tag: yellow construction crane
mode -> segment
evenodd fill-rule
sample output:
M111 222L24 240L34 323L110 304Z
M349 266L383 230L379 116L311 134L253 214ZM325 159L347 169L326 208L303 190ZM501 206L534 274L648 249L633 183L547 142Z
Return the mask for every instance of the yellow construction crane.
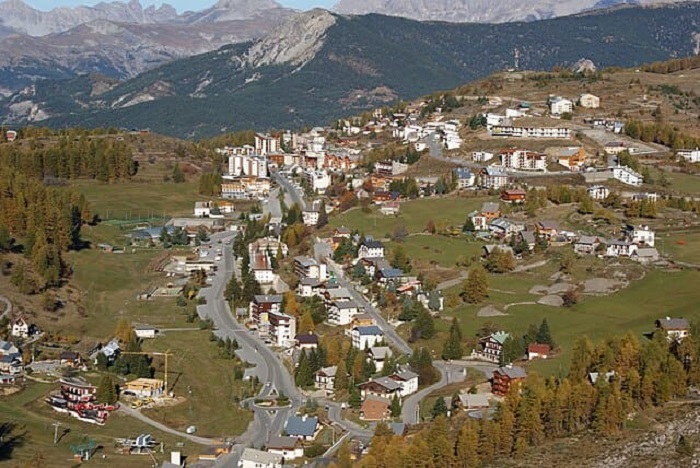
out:
M168 356L174 356L174 354L170 353L170 350L169 350L165 352L122 352L122 354L129 355L147 355L160 356L164 356L165 360L164 379L165 393L167 397L169 391L168 384Z

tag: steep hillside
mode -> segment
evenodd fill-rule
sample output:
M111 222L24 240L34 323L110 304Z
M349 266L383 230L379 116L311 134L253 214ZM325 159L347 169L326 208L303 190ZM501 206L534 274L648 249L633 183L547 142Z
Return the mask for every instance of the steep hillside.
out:
M700 28L695 19L700 16L700 4L685 4L656 8L629 8L537 22L494 25L466 25L420 22L376 15L345 17L318 10L298 16L259 42L225 47L217 51L175 62L143 74L118 86L92 94L67 95L65 85L54 82L39 83L32 89L0 101L6 121L27 122L37 115L50 125L69 125L145 127L171 135L205 136L232 129L278 127L297 127L326 122L336 117L403 98L411 98L437 90L452 88L466 82L512 66L514 48L519 50L521 68L534 70L571 65L582 57L590 58L599 66L634 66L640 63L693 54Z

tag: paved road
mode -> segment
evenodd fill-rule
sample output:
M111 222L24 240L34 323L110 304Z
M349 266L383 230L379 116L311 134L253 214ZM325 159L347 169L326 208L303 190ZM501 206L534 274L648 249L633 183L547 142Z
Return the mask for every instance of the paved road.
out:
M220 443L223 441L216 439L211 439L197 436L177 431L144 415L139 411L131 408L125 405L121 405L118 411L119 411L160 430L160 431L180 437L184 438L198 444L205 445L211 445Z
M342 271L329 258L328 264L328 268L334 272L339 285L348 289L357 303L363 307L366 313L370 314L376 322L378 327L382 330L386 339L393 344L396 350L404 354L412 354L412 349L400 336L395 329L384 319L379 310L375 307L366 299L364 295L355 289L354 285L345 279Z
M233 454L222 459L216 466L235 466L244 448L249 445L259 447L267 443L270 437L280 434L289 415L294 413L302 405L302 398L280 358L257 337L234 319L228 304L224 298L224 290L234 271L234 261L230 245L224 244L223 257L217 273L209 287L201 291L200 295L206 299L206 304L197 307L198 313L207 318L211 318L215 326L217 337L236 339L241 348L238 353L247 361L255 366L256 374L264 386L260 393L261 396L268 396L275 392L283 392L290 400L292 407L270 411L260 408L254 408L254 421L243 435L239 436ZM235 235L235 233L224 233L211 236L214 241Z
M291 197L292 201L300 206L302 210L306 209L306 202L303 197L303 194L300 194L298 190L292 185L290 181L276 172L271 172L271 176L280 186L284 188L287 194Z
M4 303L5 304L5 308L0 318L6 317L10 318L12 313L13 307L12 302L7 298L3 296L0 296L0 302Z
M498 367L488 363L469 361L434 361L434 365L439 371L441 376L438 382L410 396L404 400L402 408L402 421L407 424L416 424L420 422L419 406L421 401L431 393L453 383L463 381L466 375L465 373L467 368L477 369L483 372L486 378L491 378L493 371Z
M262 204L263 214L264 215L270 214L271 219L282 219L283 215L279 198L279 188L274 188L276 189L271 190L268 197L267 202Z

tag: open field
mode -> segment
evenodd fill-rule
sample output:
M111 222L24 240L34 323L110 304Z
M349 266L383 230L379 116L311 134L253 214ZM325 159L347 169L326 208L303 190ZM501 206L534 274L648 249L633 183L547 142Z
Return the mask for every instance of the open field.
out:
M181 332L169 332L165 335L143 343L143 351L168 351L174 355L169 358L169 386L176 396L183 397L187 400L177 406L145 410L145 414L175 429L183 431L190 425L196 425L198 435L214 438L229 436L242 433L252 419L252 413L241 408L235 399L243 399L254 394L248 382L234 381L232 361L218 357L218 349L215 343L208 340L212 331L185 331ZM157 378L163 378L163 358L157 356L154 362Z
M412 261L423 261L438 265L444 268L456 268L456 262L460 259L468 259L476 255L479 256L484 243L475 240L467 241L465 236L455 237L450 237L434 235L414 235L407 237L402 243L390 242L385 245L391 250L396 246L401 246L410 257Z
M474 337L479 328L486 322L490 322L507 331L520 334L525 332L529 324L541 322L543 318L547 318L555 341L561 346L563 352L555 358L547 361L538 361L532 364L531 368L547 375L565 371L568 367L572 347L577 338L585 335L594 340L625 333L630 330L636 333L643 339L641 334L652 330L656 319L662 316L684 317L692 321L700 319L700 311L696 308L697 297L697 284L700 279L700 272L692 271L666 272L662 271L650 271L643 280L633 282L627 289L612 295L601 297L586 297L583 301L572 308L555 308L539 305L514 306L508 310L509 316L486 318L477 318L473 307L457 309L454 313L459 318L465 337Z
M418 233L424 231L429 220L433 220L436 225L453 226L461 228L465 222L468 213L480 207L487 198L465 198L452 196L443 198L420 199L407 202L401 204L401 212L398 217L385 216L373 207L371 213L363 213L359 208L349 211L338 216L331 217L329 224L330 228L336 228L344 225L351 229L358 229L377 238L383 238L388 234L392 234L396 227L405 226L409 233Z
M129 467L143 467L147 460L140 456L118 455L114 453L113 443L115 438L135 437L143 433L151 433L157 440L165 443L165 454L154 454L159 463L169 458L169 450L181 450L186 455L194 456L199 453L200 447L187 441L182 448L176 447L176 442L182 442L179 438L162 433L132 418L118 414L112 414L106 425L102 427L78 421L68 416L54 412L43 402L43 398L53 387L49 385L30 383L27 389L20 393L0 399L0 419L12 427L11 433L4 435L3 447L0 451L0 466L21 467L31 466L72 467L77 465L72 459L71 445L82 443L87 439L94 439L98 446L104 447L97 453L98 461L105 453L110 466ZM60 422L59 435L65 430L69 430L56 445L53 444L54 422Z
M670 255L673 259L682 262L700 265L700 233L683 233L673 234L668 236L660 237L661 242L657 241L657 247L665 253Z

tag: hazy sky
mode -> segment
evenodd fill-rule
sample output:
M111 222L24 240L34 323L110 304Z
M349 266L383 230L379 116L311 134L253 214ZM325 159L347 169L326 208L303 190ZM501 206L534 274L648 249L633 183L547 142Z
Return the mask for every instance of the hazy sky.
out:
M179 12L188 11L198 11L216 3L216 0L179 0L163 1L141 0L141 3L145 6L153 4L159 5L163 3L168 3L177 8ZM101 2L101 0L25 0L26 3L38 9L44 10L48 10L58 6L94 5ZM285 6L302 10L306 10L315 7L331 8L338 0L276 0L281 4Z

